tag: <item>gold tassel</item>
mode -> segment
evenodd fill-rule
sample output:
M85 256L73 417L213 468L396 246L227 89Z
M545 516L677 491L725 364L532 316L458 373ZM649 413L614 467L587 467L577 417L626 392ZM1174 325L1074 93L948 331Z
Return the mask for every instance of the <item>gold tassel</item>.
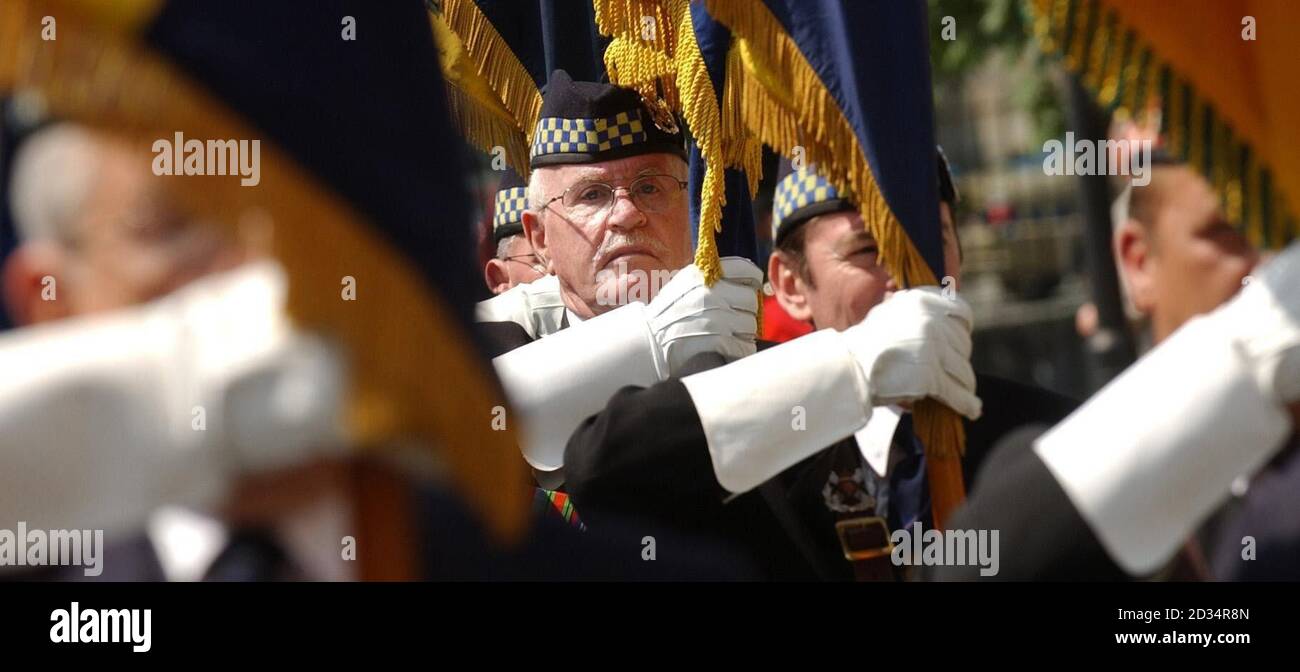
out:
M964 497L964 487L962 465L962 450L950 450L954 446L965 448L965 427L959 416L936 400L927 398L913 405L913 423L914 431L924 447L927 464L927 479L931 485L932 521L935 528L944 529L951 513L961 504Z
M680 18L684 23L678 33L681 37L676 54L677 73L676 78L683 116L699 149L705 165L699 209L698 234L695 263L709 286L722 276L715 235L721 230L722 211L725 204L725 173L722 148L723 141L721 116L717 96L691 26L691 19L688 11Z
M605 50L604 61L611 83L636 90L649 101L662 100L672 111L680 108L675 78L676 70L673 58L677 47L677 23L682 13L688 11L686 0L593 0L598 31L613 38Z

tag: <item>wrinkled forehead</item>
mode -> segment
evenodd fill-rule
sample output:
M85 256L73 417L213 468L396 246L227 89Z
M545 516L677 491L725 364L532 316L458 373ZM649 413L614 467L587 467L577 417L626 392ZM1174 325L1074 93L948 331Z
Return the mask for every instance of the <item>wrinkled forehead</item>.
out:
M803 225L807 228L806 241L816 241L835 248L841 245L873 241L874 237L866 227L859 213L854 210L844 210L815 216Z
M538 168L539 176L543 177L546 184L563 186L583 182L625 183L639 176L647 174L666 174L684 178L685 164L679 157L665 153L655 153L621 158L614 160L588 164L579 164Z

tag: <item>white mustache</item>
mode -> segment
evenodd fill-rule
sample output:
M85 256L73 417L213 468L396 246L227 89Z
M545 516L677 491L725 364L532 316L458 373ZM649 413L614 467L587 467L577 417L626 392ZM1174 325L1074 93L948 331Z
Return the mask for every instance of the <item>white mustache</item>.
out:
M667 247L662 242L655 238L644 234L634 234L608 239L597 249L592 262L598 262L606 257L610 252L621 247L630 246L642 247L648 250L657 257L664 258L667 253Z

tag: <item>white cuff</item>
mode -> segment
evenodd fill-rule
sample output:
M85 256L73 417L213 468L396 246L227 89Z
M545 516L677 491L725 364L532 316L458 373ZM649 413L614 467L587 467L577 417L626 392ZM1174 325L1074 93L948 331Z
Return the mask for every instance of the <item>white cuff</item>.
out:
M686 377L682 381L691 396L702 424L718 482L730 492L739 493L753 488L805 458L849 436L865 425L870 415L868 382L839 331L821 330L718 368Z
M521 417L523 457L535 469L542 472L556 471L563 466L563 452L570 436L584 419L600 411L615 392L628 385L649 386L667 377L667 367L644 317L644 304L633 303L575 325L495 358L493 363L513 408Z
M476 306L476 322L514 322L522 326L531 338L536 339L559 331L566 309L560 294L558 276L547 275L532 282L518 285L492 298L479 302Z
M108 314L16 330L0 338L0 508L0 518L23 520L35 528L105 529L106 534L140 529L150 512L162 504L184 504L204 508L218 502L234 473L290 463L324 449L337 450L341 373L332 354L316 342L294 335L281 309L285 291L283 272L268 262L200 280L152 304Z
M1134 576L1149 574L1167 561L1196 526L1225 498L1235 477L1252 473L1266 463L1291 431L1289 416L1259 388L1245 362L1226 337L1202 317L1191 322L1097 393L1093 398L1036 442L1035 449L1117 564Z

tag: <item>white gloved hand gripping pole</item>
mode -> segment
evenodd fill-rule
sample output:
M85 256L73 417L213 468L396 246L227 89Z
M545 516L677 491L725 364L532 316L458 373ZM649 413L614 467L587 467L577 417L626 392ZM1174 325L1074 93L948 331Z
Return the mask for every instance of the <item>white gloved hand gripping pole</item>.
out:
M867 424L872 407L934 396L967 417L978 417L982 406L974 393L975 377L969 362L971 317L969 306L959 298L944 298L935 287L900 291L871 310L864 321L842 332L825 329L768 349L749 358L682 379L701 419L718 482L731 493L747 491L805 458L850 435Z
M712 350L728 357L742 357L753 353L761 271L746 259L728 258L723 260L724 277L709 288L694 265L677 272L648 305L634 302L580 323L495 358L493 363L513 406L522 419L522 453L545 487L557 487L562 481L563 452L570 436L583 420L600 411L615 392L629 385L648 386L672 376L692 355Z

